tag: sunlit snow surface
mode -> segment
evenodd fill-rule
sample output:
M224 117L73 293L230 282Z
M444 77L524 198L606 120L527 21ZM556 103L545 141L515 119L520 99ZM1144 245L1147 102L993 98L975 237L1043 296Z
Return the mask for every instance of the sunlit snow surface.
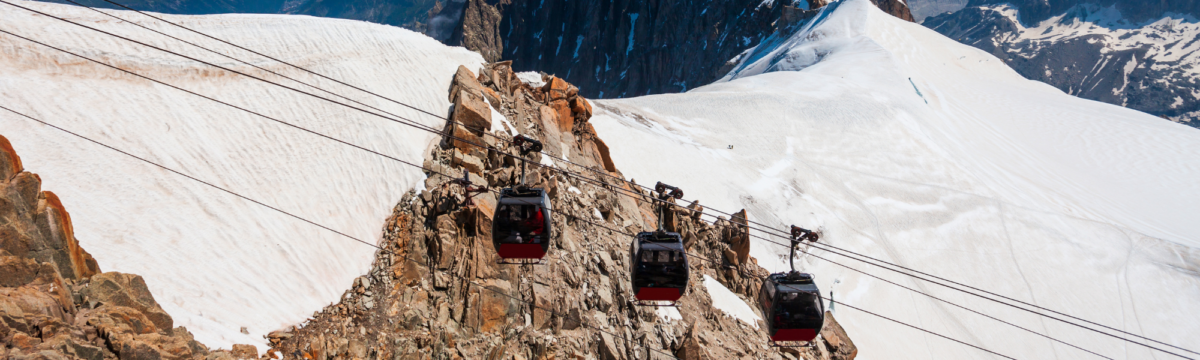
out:
M374 249L3 111L0 132L12 141L27 170L40 174L44 189L56 192L72 215L77 237L104 270L142 274L153 294L178 325L185 326L208 346L228 348L233 343L263 344L264 333L302 321L339 297L369 266ZM0 35L0 104L200 178L372 243L379 239L383 221L402 195L424 178L419 170L193 96L139 79L6 35ZM431 111L443 112L449 107L445 91L459 63L476 70L482 57L403 29L360 22L292 16L223 15L219 16L166 16L171 20ZM0 5L0 28L74 51L418 164L433 138L432 134L317 100L5 5ZM441 121L389 103L131 13L115 12L120 16L254 62L261 66L301 79L428 125L440 126ZM81 8L23 1L18 3L258 75L264 73ZM238 333L244 325L250 335Z
M746 207L752 220L783 228L790 224L824 228L825 242L1176 345L1200 351L1200 277L1200 220L1200 131L1131 110L1068 96L1049 86L1025 80L991 55L955 42L925 28L887 16L865 0L844 0L826 8L813 23L794 34L767 39L722 81L686 93L601 101L592 122L610 147L615 161L625 174L645 184L660 180L680 187L708 208L735 211ZM812 257L802 257L796 267L814 273L823 292L853 305L1017 358L1090 358L1089 354L924 297ZM882 270L822 251L813 254L877 275L1117 359L1168 358L1145 348ZM837 315L866 359L993 358L985 353L840 306ZM756 240L751 254L772 271L786 270L786 248Z

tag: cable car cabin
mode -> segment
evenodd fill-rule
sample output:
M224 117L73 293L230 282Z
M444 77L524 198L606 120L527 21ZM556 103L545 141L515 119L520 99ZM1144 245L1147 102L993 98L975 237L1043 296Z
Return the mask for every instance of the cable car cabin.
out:
M550 202L544 190L539 188L507 188L502 190L493 219L492 235L494 244L502 263L539 263L549 249L549 241L552 231L552 226Z
M686 255L681 236L677 233L658 231L656 232L640 232L631 245L631 281L635 297L640 305L658 305L654 302L665 301L670 302L671 307L685 293L689 277L689 269Z
M811 275L794 271L789 273L780 273L772 274L765 280L759 296L760 304L768 321L767 331L774 346L811 346L823 327L824 319L824 310L822 297Z

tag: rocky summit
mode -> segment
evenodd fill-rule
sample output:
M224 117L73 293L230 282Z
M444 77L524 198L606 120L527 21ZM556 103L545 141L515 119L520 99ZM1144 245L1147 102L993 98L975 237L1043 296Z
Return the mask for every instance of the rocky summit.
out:
M232 350L210 350L195 340L185 327L173 327L173 320L157 303L141 276L116 272L101 272L98 263L79 244L74 234L70 216L55 193L41 190L40 176L23 170L21 159L5 137L0 136L0 359L30 360L85 359L219 359L258 358L258 352L253 345L235 345Z
M756 310L761 278L767 274L750 255L746 223L722 218L710 223L702 220L703 208L699 203L677 204L660 219L668 231L680 232L691 255L689 289L675 308L636 306L630 283L630 234L656 228L659 220L648 194L633 182L622 181L606 147L589 122L593 105L569 82L550 76L526 83L512 71L511 62L499 62L474 71L461 67L448 88L453 106L445 140L431 149L423 163L428 175L424 190L410 192L397 204L382 229L383 236L370 271L352 283L339 302L323 308L305 323L269 334L271 356L302 359L671 359L753 358L758 359L853 359L858 350L830 313L820 339L813 348L777 348L769 346L762 319L752 323L732 317L715 307L705 280L711 278ZM538 265L502 265L491 240L492 214L497 205L497 189L519 185L521 178L519 152L511 140L518 134L543 141L545 154L529 153L524 183L548 191L554 227L549 254ZM487 186L487 191L468 193L463 177L475 188Z

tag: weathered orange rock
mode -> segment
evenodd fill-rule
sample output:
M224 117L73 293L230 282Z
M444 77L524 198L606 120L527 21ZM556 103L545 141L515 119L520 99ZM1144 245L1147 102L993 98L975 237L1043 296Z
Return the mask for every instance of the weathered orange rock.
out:
M257 349L254 345L244 344L233 344L231 354L238 359L257 359L258 357Z
M51 234L46 234L52 238L56 239L69 258L69 264L58 264L59 271L64 278L71 279L77 279L88 278L100 272L97 262L89 253L79 246L78 240L74 237L73 226L70 216L56 194L50 191L43 191L42 196L45 200L45 209L38 209L45 212L49 222Z
M570 102L572 111L579 116L585 121L589 120L592 115L593 110L591 104L587 100L579 96L571 98Z
M554 100L549 105L554 110L557 115L558 128L563 132L571 132L574 125L574 118L572 114L570 106L566 100Z
M461 90L454 107L454 111L452 117L453 120L479 134L490 129L492 120L491 115L491 110L484 100L483 96L478 93L465 90Z
M737 253L738 264L743 264L748 261L750 246L749 234L747 224L747 214L745 208L737 213L733 214L730 220L737 225L738 231L731 239L727 239L733 251Z
M500 95L490 88L482 88L482 95L486 98L493 109L500 111L502 102Z
M0 135L0 181L6 182L13 176L21 172L23 168L20 157L19 157L9 141L4 137Z
M108 272L93 276L89 285L80 291L82 295L105 304L132 308L145 315L158 329L173 329L173 320L157 303L150 292L143 278L139 275Z
M542 90L547 93L548 100L552 101L559 100L566 100L568 97L568 93L572 86L564 80L557 77L551 77L549 81L543 86Z
M483 139L478 135L464 127L456 124L451 124L453 136L455 137L451 139L451 145L461 151L468 152L481 149L474 144L484 144Z
M449 101L456 104L457 98L462 90L470 91L477 91L483 88L473 73L464 66L460 65L451 83L449 90Z
M504 295L511 292L511 287L507 281L501 280L492 280L483 286L488 289L480 289L478 298L479 300L478 308L480 319L478 331L483 332L490 332L502 329L507 320L508 315L513 311L512 299Z

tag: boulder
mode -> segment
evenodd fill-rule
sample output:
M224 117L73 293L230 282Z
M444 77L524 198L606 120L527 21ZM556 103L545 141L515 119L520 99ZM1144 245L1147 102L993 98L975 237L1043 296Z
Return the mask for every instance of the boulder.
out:
M750 241L747 223L747 214L745 209L744 209L732 215L731 222L735 225L730 238L726 239L730 246L737 256L737 264L743 264L748 261L750 246Z
M231 354L234 358L241 359L258 359L258 354L257 349L254 345L244 344L232 344Z
M24 286L16 288L0 288L0 322L6 322L14 329L21 332L34 333L34 325L40 325L36 322L27 324L24 319L49 318L57 319L64 322L73 322L68 308L64 307L61 297L57 298L49 293L41 291L31 286Z
M577 96L570 99L571 110L582 118L583 121L586 121L591 118L593 111L591 104L587 100L580 96Z
M539 107L535 115L540 121L544 130L545 136L544 141L546 152L562 155L560 150L556 149L560 147L562 136L564 129L559 126L559 116L557 111L553 107L543 105Z
M473 73L464 66L460 65L452 81L449 91L449 103L457 103L457 98L463 90L474 92L483 88L482 84L478 81Z
M459 151L453 151L453 165L460 166L472 173L482 175L485 168L483 161L476 157ZM476 185L484 185L480 183Z
M675 353L676 357L681 360L707 360L712 358L706 349L704 344L699 337L701 330L697 323L693 323L689 328L688 332L684 335L682 343Z
M0 256L0 287L17 287L29 284L39 277L39 272L45 271L42 265L31 259L12 256Z
M478 135L474 132L458 124L450 124L451 132L454 137L450 141L451 146L461 151L469 153L474 150L478 150L481 148L477 144L483 144L484 142L480 135Z
M556 115L557 127L561 132L571 132L574 126L574 120L569 103L565 100L552 100L549 105Z
M600 337L601 341L599 347L600 359L605 360L619 360L624 359L623 352L619 351L619 347L614 338L609 332L600 332Z
M70 216L56 194L50 191L43 191L39 202L35 222L42 231L46 246L51 249L47 257L57 265L60 275L67 279L74 280L87 278L100 272L97 262L90 254L80 247L78 241L74 236L73 227Z
M552 101L559 100L565 100L569 97L568 93L573 86L572 86L563 79L556 77L551 77L542 88L543 92L547 93L548 100Z
M477 328L479 332L492 332L503 328L507 322L507 317L515 311L515 305L512 298L507 296L512 290L509 282L502 280L491 280L486 284L482 286L487 289L479 289L478 304L477 310L479 319L478 318Z
M470 91L468 90L461 90L453 109L452 120L478 134L491 129L492 116L492 109L485 103L484 99L479 90Z
M454 256L458 234L457 225L454 219L449 215L442 215L437 218L437 241L434 245L436 250L436 267L440 270L445 270L449 269L454 259Z
M0 135L0 183L6 182L14 176L23 171L23 166L20 158L12 146L8 139Z
M617 172L617 169L611 157L609 148L603 140L595 136L592 140L599 155L604 169L609 172ZM591 125L589 122L589 128Z
M551 321L553 314L550 309L556 308L553 291L550 287L539 283L534 283L533 286L534 301L533 305L532 326L536 329L542 330L547 328L551 325Z
M115 272L108 272L93 276L88 284L79 291L89 301L96 301L104 305L127 307L134 309L142 313L159 329L171 329L173 325L173 320L157 303L148 289L142 276Z
M139 310L127 306L105 305L93 310L87 311L81 314L86 324L96 328L100 334L111 342L119 340L121 334L132 335L151 334L157 332L161 329L149 318Z

